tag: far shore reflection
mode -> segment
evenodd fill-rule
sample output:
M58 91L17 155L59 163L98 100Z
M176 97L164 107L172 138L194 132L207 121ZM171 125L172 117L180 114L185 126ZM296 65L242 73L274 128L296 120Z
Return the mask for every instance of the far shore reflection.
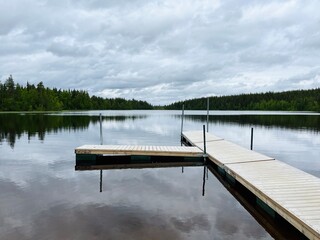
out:
M86 131L91 124L98 124L99 120L99 112L92 112L63 112L59 114L45 113L0 113L0 143L4 141L8 143L13 149L17 139L26 134L29 140L36 137L43 142L45 139L45 135L51 133L56 133L59 131ZM282 115L280 113L276 115L216 115L211 115L209 119L210 124L235 124L238 126L252 126L252 125L270 128L277 128L292 129L316 132L320 132L320 115L290 115L286 114ZM151 112L153 111L146 111L142 114L145 111L130 112L133 115L129 115L127 111L119 111L116 116L114 112L102 111L102 120L104 123L115 122L119 125L123 122L149 118L155 114L161 114L161 111ZM194 122L206 122L206 116L202 115L191 115L187 111L184 119ZM175 111L171 116L174 118L182 118ZM162 111L170 116L171 112ZM146 113L152 113L150 116Z
M52 132L65 131L82 131L87 130L90 124L97 124L100 120L99 116L79 115L57 115L38 113L2 113L0 116L0 142L6 140L13 149L17 138L19 139L23 134L27 134L29 140L34 137L38 137L39 140L44 141L45 139L45 135ZM132 121L143 118L143 116L103 116L101 120L105 122L112 121L119 122L123 122L129 119Z

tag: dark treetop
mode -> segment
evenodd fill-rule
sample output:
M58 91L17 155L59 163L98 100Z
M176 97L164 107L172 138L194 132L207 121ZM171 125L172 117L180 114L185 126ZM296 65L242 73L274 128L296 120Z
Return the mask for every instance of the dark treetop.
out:
M37 86L27 83L27 86L22 86L15 83L11 75L3 84L0 81L0 111L45 111L68 110L90 110L101 109L99 110L108 109L152 109L152 105L144 101L133 100L128 100L121 98L103 98L94 96L90 97L86 91L78 90L64 90L53 88L54 89L45 88L42 82L38 83Z
M245 94L229 96L210 97L210 109L213 110L271 110L294 111L313 111L320 112L320 88L315 89L307 90L300 90L281 92L273 92L249 94ZM183 104L185 105L185 109L192 110L202 110L206 109L207 98L197 98L184 101L176 102L166 106L163 108L170 110L177 109L181 109Z
M111 110L150 109L180 110L183 103L186 110L206 110L207 98L199 98L176 102L165 106L153 106L147 102L133 99L129 100L122 98L105 98L94 96L89 96L88 92L81 90L63 90L54 88L52 89L45 87L42 82L35 85L27 83L27 86L16 85L11 75L4 83L0 83L0 111L48 111L71 110ZM315 89L289 91L283 92L273 92L214 97L210 97L210 110L271 110L294 111L311 111L320 112L320 88Z

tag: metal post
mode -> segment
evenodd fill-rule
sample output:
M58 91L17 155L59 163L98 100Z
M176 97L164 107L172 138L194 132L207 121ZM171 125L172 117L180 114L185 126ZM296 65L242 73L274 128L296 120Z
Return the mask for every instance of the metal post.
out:
M184 173L184 167L182 165L182 173Z
M206 156L206 136L205 125L203 125L203 133L204 147L204 153Z
M207 99L207 132L209 132L209 96Z
M102 170L100 170L100 192L102 192Z
M103 145L103 141L102 128L102 115L100 112L100 145Z
M102 128L102 116L101 112L99 116L100 128L100 145L103 145L103 141ZM100 170L100 192L102 192L102 185L103 187L102 182L102 170Z
M204 163L206 163L206 156L207 158L206 153L206 138L205 125L203 125L203 133L204 147L204 151L203 149L204 153Z
M183 130L184 116L184 104L182 105L182 109L181 124L181 143L182 141L182 136Z
M253 128L251 128L251 148L249 149L253 150Z

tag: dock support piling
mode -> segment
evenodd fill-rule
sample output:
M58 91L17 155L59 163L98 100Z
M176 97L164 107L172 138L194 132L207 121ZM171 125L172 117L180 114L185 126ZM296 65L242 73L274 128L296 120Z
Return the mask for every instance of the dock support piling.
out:
M253 150L253 128L251 128L251 144L250 149Z
M181 124L181 136L180 134L181 138L181 144L182 142L182 135L183 131L184 117L184 104L182 105L182 109Z
M103 145L103 141L102 128L102 116L101 112L99 117L100 125L100 145Z
M203 133L204 147L204 163L206 163L206 134L205 125L203 125Z
M103 141L102 128L102 116L101 112L99 116L100 128L100 145L103 145ZM100 170L100 192L102 192L102 170Z
M207 132L209 132L209 96L207 99Z
M100 192L102 192L102 170L100 170Z
M205 125L203 125L203 133L204 147L204 154L206 154L206 136Z

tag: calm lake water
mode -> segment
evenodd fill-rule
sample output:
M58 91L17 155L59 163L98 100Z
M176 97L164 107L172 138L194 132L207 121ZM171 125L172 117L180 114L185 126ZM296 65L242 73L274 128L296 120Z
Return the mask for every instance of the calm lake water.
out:
M205 185L205 195L202 197L203 175L203 167L185 167L183 173L181 167L155 169L103 170L103 191L99 192L100 184L100 171L75 171L75 159L74 148L86 144L99 144L99 111L40 114L20 113L0 114L0 239L194 239L272 239L271 235L266 231L210 172ZM275 158L316 176L320 177L320 114L273 112L211 112L209 127L209 132L248 148L250 147L250 129L254 126L254 150ZM180 145L180 129L181 119L179 111L103 111L103 138L105 144L176 145ZM184 130L201 130L206 120L205 112L197 111L186 111Z

